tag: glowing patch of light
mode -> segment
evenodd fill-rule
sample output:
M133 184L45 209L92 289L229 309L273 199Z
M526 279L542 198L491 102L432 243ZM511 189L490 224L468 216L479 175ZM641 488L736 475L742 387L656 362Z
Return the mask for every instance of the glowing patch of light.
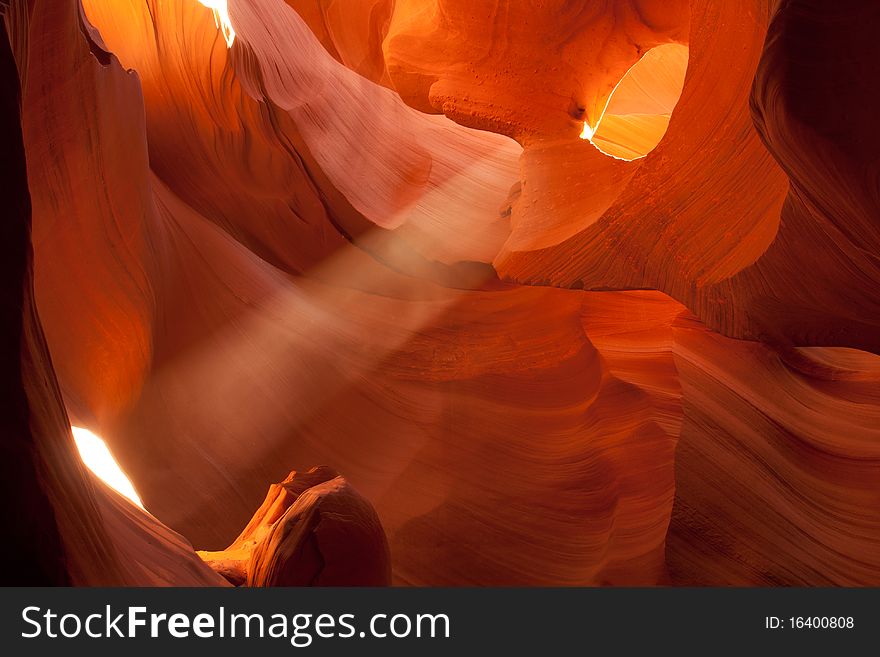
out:
M131 482L121 469L103 440L87 429L75 427L71 427L74 439L82 459L86 466L96 475L115 490L142 508L144 507Z
M216 26L222 33L227 45L227 48L231 48L235 39L235 33L230 20L227 7L227 0L199 0L200 3L206 7L211 9L213 14Z
M586 140L591 140L595 133L595 128L590 127L590 125L585 121L582 133L580 134L580 138Z

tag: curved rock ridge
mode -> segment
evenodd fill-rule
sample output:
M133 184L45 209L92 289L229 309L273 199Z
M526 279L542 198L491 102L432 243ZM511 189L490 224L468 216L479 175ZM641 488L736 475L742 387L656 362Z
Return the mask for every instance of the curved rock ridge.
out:
M397 91L406 103L426 113L443 113L461 124L510 135L520 141L578 136L585 120L594 128L599 122L612 91L629 68L656 45L688 42L688 3L683 1L630 0L600 4L580 1L534 3L449 0L285 0L295 9L332 57L369 79ZM535 52L535 42L540 43L541 53Z
M0 112L3 121L4 173L0 196L10 211L4 224L3 254L4 290L3 362L4 442L2 479L4 483L4 526L13 538L9 546L10 566L3 583L26 585L221 585L225 582L196 558L191 546L181 537L92 477L78 457L59 383L56 378L36 304L31 238L31 197L40 197L42 187L35 186L36 193L29 195L18 94L4 94ZM15 70L14 52L7 39L7 20L0 27L0 72L4 88L18 89L21 73ZM38 25L48 15L20 4L8 8ZM76 26L74 6L53 13L61 25ZM33 51L41 58L53 46L41 41ZM56 46L64 58L77 52L76 47L65 51L63 37ZM110 400L116 401L116 391L108 390Z
M517 282L589 289L656 287L684 303L709 326L737 338L771 340L782 345L839 345L876 351L876 326L864 317L878 317L876 302L870 295L839 294L839 289L870 290L876 283L876 230L862 223L877 210L870 139L856 140L851 134L876 134L870 115L826 120L842 107L872 108L879 94L868 72L835 70L845 65L834 44L846 41L850 52L869 52L874 46L865 26L872 24L873 9L852 4L815 8L810 2L787 2L780 5L756 0L739 7L695 0L690 6L663 7L664 21L653 20L651 4L615 3L613 11L565 5L577 18L547 38L540 57L528 52L530 39L520 31L542 35L559 12L505 3L361 3L347 18L333 2L290 3L323 36L344 31L348 36L334 46L327 46L343 62L351 62L345 52L382 41L388 78L364 72L365 76L391 86L406 102L422 111L442 111L462 124L513 135L525 145L518 181L503 212L510 215L512 235L492 261L502 277ZM667 122L663 113L646 116L632 108L622 119L612 104L603 108L624 72L639 60L641 65L664 48L688 46L688 71L674 117L656 150L628 167L599 156L587 144L576 144L582 120L542 104L580 95L571 91L578 73L591 100L578 100L574 108L595 107L589 120L598 145L624 159L645 154ZM675 97L678 83L652 74L657 94ZM810 272L821 272L809 283L800 275L799 263L811 261ZM833 248L811 249L816 240L829 240ZM809 117L787 116L810 105ZM794 295L778 301L770 289ZM553 49L552 38L564 40L559 53ZM832 270L840 281L827 282ZM788 217L777 235L781 216Z
M656 585L876 585L880 580L880 491L877 261L876 78L852 62L877 50L869 31L877 10L862 3L655 1L545 3L383 0L228 0L235 39L229 48L210 11L196 0L84 0L80 3L15 2L12 45L3 51L4 76L24 80L21 110L4 104L4 121L22 130L4 199L16 209L7 242L11 315L22 319L6 341L17 456L12 495L34 509L45 544L31 559L40 581L83 584L157 584ZM101 433L150 512L143 512L91 478L75 455L70 422ZM679 53L615 98L614 85L662 51ZM580 137L585 121L601 139L645 156L619 160ZM354 526L372 558L360 562L343 549ZM209 568L190 545L221 553ZM27 253L33 247L33 293Z
M294 11L278 0L228 5L237 38L229 52L218 38L210 11L192 0L175 0L162 8L134 0L121 3L102 0L85 0L86 13L124 66L138 71L144 88L148 137L158 144L149 151L153 169L175 192L196 202L194 206L275 264L298 274L331 252L340 237L332 222L350 237L371 228L394 229L416 254L449 264L464 260L490 261L508 235L507 225L498 210L518 176L519 145L501 136L465 129L441 117L426 116L406 106L394 92L370 83L332 59ZM186 157L188 174L182 178L176 172L181 157ZM324 197L345 196L327 209ZM218 190L217 179L227 183ZM158 40L151 27L155 20Z
M537 4L533 3L454 0L396 1L383 45L388 74L395 89L411 105L424 111L439 111L465 125L507 134L522 142L578 136L583 121L595 127L616 84L646 51L659 44L687 41L688 27L687 1L659 2L652 0L629 0L613 3L555 1ZM542 52L536 56L536 44Z
M265 500L243 531L229 547L219 552L198 552L199 556L213 569L235 585L262 586L382 586L390 584L390 560L387 541L373 507L351 487L346 480L330 468L316 467L304 473L293 472L281 483L271 485Z
M868 73L849 70L835 44L846 43L849 52L870 53L877 48L865 25L873 24L876 9L853 4L833 8L804 1L780 3L764 42L770 11L767 2L754 2L747 8L694 1L691 7L690 60L682 95L663 140L599 218L591 201L580 211L578 195L563 205L564 189L546 194L547 204L525 206L528 213L541 216L561 209L560 226L568 216L592 218L566 241L549 245L538 241L536 250L514 240L494 261L503 278L522 282L592 289L646 287L661 289L694 310L709 326L733 337L766 340L783 346L834 345L877 351L877 299L869 291L877 288L877 229L865 222L877 211L876 162L871 145L877 134L872 119L861 111L851 117L840 115L842 107L877 107L880 91ZM529 171L524 172L523 187L529 182Z
M880 566L877 548L880 456L880 356L841 348L780 354L754 343L737 342L706 331L691 321L682 321L675 327L676 365L681 377L685 419L679 439L675 465L676 497L667 543L667 559L673 583L707 585L859 586L877 582Z

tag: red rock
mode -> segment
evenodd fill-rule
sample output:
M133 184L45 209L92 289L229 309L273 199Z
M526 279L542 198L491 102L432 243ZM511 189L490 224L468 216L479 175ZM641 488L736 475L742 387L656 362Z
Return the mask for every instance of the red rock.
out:
M282 482L271 486L263 503L238 538L225 550L218 552L198 552L208 565L234 584L252 586L384 586L390 583L391 574L387 540L373 507L351 487L345 479L328 468L313 468L304 474L292 473Z
M386 535L393 583L414 585L876 584L880 581L878 311L877 85L868 65L875 60L877 9L857 2L623 2L607 4L373 0L228 0L235 40L229 48L209 9L194 1L82 0L83 12L38 0L11 3L6 19L12 45L2 53L6 88L23 79L22 110L6 102L3 118L13 137L2 202L10 208L3 306L15 320L3 340L11 445L9 493L39 524L20 533L33 582L92 584L227 584L298 584L387 584ZM78 460L68 431L71 420L100 432L145 501L147 515L95 481ZM274 486L258 512L267 484L313 463L325 463L345 478L312 472ZM360 560L346 551L352 531L370 548ZM207 567L190 546L224 551ZM585 121L597 130L591 141L580 138Z

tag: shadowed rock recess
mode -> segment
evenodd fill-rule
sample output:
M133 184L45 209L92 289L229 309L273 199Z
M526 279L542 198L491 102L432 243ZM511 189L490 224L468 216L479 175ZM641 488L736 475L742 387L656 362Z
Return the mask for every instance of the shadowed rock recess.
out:
M369 585L880 585L880 76L880 3L851 0L545 0L0 0L2 268L2 471L5 523L16 550L3 577L19 584L252 586Z

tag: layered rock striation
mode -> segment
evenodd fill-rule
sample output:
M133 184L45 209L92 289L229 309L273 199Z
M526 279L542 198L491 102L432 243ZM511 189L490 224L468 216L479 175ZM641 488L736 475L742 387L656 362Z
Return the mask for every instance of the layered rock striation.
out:
M870 3L655 1L521 3L451 0L228 0L232 40L198 0L12 1L4 11L3 87L14 91L2 107L8 158L2 198L10 212L4 269L8 417L9 493L39 524L21 530L22 544L39 544L21 575L33 582L89 584L728 585L876 585L880 580L880 399L876 125L880 91L870 70L878 12ZM71 422L102 435L150 512L132 506L91 476L78 460L69 430Z

